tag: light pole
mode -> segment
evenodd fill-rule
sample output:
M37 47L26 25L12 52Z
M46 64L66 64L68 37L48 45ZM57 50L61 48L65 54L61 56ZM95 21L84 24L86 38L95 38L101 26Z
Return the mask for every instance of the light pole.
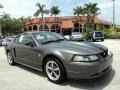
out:
M113 1L113 29L115 32L115 0L111 0Z
M1 23L1 18L0 20L0 32L2 36L2 34ZM2 4L0 4L0 8L4 8Z

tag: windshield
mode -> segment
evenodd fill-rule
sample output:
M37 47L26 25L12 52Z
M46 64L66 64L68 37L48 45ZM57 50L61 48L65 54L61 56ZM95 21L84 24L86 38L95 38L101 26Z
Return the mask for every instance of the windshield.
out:
M102 32L95 32L95 37L103 37L103 36Z
M39 44L41 43L54 42L61 40L65 40L63 39L65 38L60 35L56 33L52 32L42 32L38 33L35 33L33 34L35 38Z
M79 32L73 32L72 35L81 35L81 33Z

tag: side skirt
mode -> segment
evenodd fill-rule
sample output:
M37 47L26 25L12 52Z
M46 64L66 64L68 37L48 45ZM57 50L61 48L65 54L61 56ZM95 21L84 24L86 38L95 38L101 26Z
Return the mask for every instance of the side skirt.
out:
M37 70L43 72L43 70L39 68L34 67L27 64L22 63L17 61L16 63L17 63L24 66Z

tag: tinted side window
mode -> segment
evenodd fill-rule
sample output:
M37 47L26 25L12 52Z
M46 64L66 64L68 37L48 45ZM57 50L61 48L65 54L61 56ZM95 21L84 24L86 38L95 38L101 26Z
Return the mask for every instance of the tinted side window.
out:
M15 39L15 42L21 44L25 45L28 41L34 42L34 41L31 35L21 35Z
M19 40L20 36L19 36L17 37L16 37L14 42L17 43L19 43Z

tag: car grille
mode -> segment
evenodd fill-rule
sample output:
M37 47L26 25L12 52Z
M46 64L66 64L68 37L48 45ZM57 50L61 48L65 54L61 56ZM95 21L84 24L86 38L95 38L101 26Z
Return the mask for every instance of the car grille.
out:
M103 57L107 57L108 53L108 51L104 51L106 52L101 53L99 54Z

